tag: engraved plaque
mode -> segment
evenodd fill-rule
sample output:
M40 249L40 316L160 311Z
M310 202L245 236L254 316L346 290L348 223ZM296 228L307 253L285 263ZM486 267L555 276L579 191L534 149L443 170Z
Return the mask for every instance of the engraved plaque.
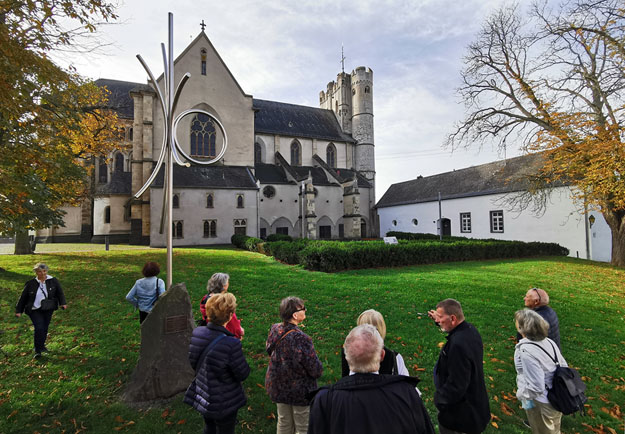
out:
M166 322L165 333L168 334L176 333L185 331L187 328L187 315L179 315L175 316L166 317Z

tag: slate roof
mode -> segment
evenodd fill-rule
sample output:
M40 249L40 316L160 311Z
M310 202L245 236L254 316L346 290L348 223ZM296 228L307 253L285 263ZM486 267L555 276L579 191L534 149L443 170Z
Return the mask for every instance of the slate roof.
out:
M111 176L111 181L105 184L101 184L96 187L96 195L131 195L131 188L132 176L131 172L126 172L114 171Z
M324 109L257 99L253 99L253 107L256 111L255 116L255 133L277 134L294 137L313 138L332 141L356 142L351 136L343 133L334 112Z
M283 167L276 165L257 163L255 165L255 174L257 179L263 184L287 184L291 183L287 177ZM305 181L311 173L314 186L334 186L339 185L335 182L331 182L324 171L321 167L305 166L290 166L297 176L297 181ZM358 186L362 188L371 188L371 184L361 175L357 173ZM345 169L339 169L341 173L345 176L345 180L353 179L353 174L358 172Z
M231 189L257 189L256 183L251 172L247 167L214 165L206 166L201 166L193 165L189 168L174 165L174 174L173 179L175 188L202 188ZM162 188L164 175L164 167L162 167L151 187Z
M133 100L130 94L131 91L144 90L152 90L149 86L145 84L109 79L98 79L94 83L101 87L105 86L110 91L109 100L109 106L113 109L117 111L119 117L127 119L133 119L134 115L134 107Z
M391 185L376 205L379 208L409 204L437 201L439 191L443 199L448 199L497 194L523 190L527 188L527 182L524 178L525 175L536 173L541 164L542 154L531 154L523 156L507 159L426 177L421 177L408 181Z

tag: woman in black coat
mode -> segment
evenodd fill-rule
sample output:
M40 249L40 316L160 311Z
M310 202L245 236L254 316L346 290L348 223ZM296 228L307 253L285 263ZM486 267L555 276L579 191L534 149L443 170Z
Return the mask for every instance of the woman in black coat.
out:
M36 277L26 282L20 298L16 305L15 314L18 318L25 312L30 318L34 327L34 358L40 358L43 352L49 352L45 345L51 319L54 312L59 306L63 309L67 308L65 297L61 286L57 279L47 274L49 267L43 263L37 263L33 269L36 273Z
M184 402L192 406L204 416L205 423L204 434L234 434L238 409L246 405L246 397L241 383L248 377L250 370L242 351L242 344L225 326L233 316L236 308L236 297L229 293L222 293L211 296L206 303L207 316L209 321L207 325L198 327L193 331L189 352L189 358L191 365L196 372L196 378L186 392Z

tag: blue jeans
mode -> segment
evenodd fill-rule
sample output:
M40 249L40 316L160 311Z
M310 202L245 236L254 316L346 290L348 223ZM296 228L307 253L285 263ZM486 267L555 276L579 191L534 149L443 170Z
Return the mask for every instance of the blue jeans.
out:
M33 324L34 328L34 348L35 352L40 353L44 350L45 346L45 342L47 337L48 329L54 310L44 311L38 310L32 310L29 316Z

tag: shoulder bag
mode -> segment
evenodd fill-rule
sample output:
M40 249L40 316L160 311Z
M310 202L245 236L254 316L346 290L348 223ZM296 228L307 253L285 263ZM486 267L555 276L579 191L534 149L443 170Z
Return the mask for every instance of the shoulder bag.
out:
M196 365L196 375L184 394L183 402L191 406L203 415L204 415L207 410L206 406L210 405L208 401L204 402L204 406L197 402L196 398L199 394L200 387L197 382L197 373L203 364L205 359L218 342L227 335L222 334L217 337L208 345L205 348L201 354Z

